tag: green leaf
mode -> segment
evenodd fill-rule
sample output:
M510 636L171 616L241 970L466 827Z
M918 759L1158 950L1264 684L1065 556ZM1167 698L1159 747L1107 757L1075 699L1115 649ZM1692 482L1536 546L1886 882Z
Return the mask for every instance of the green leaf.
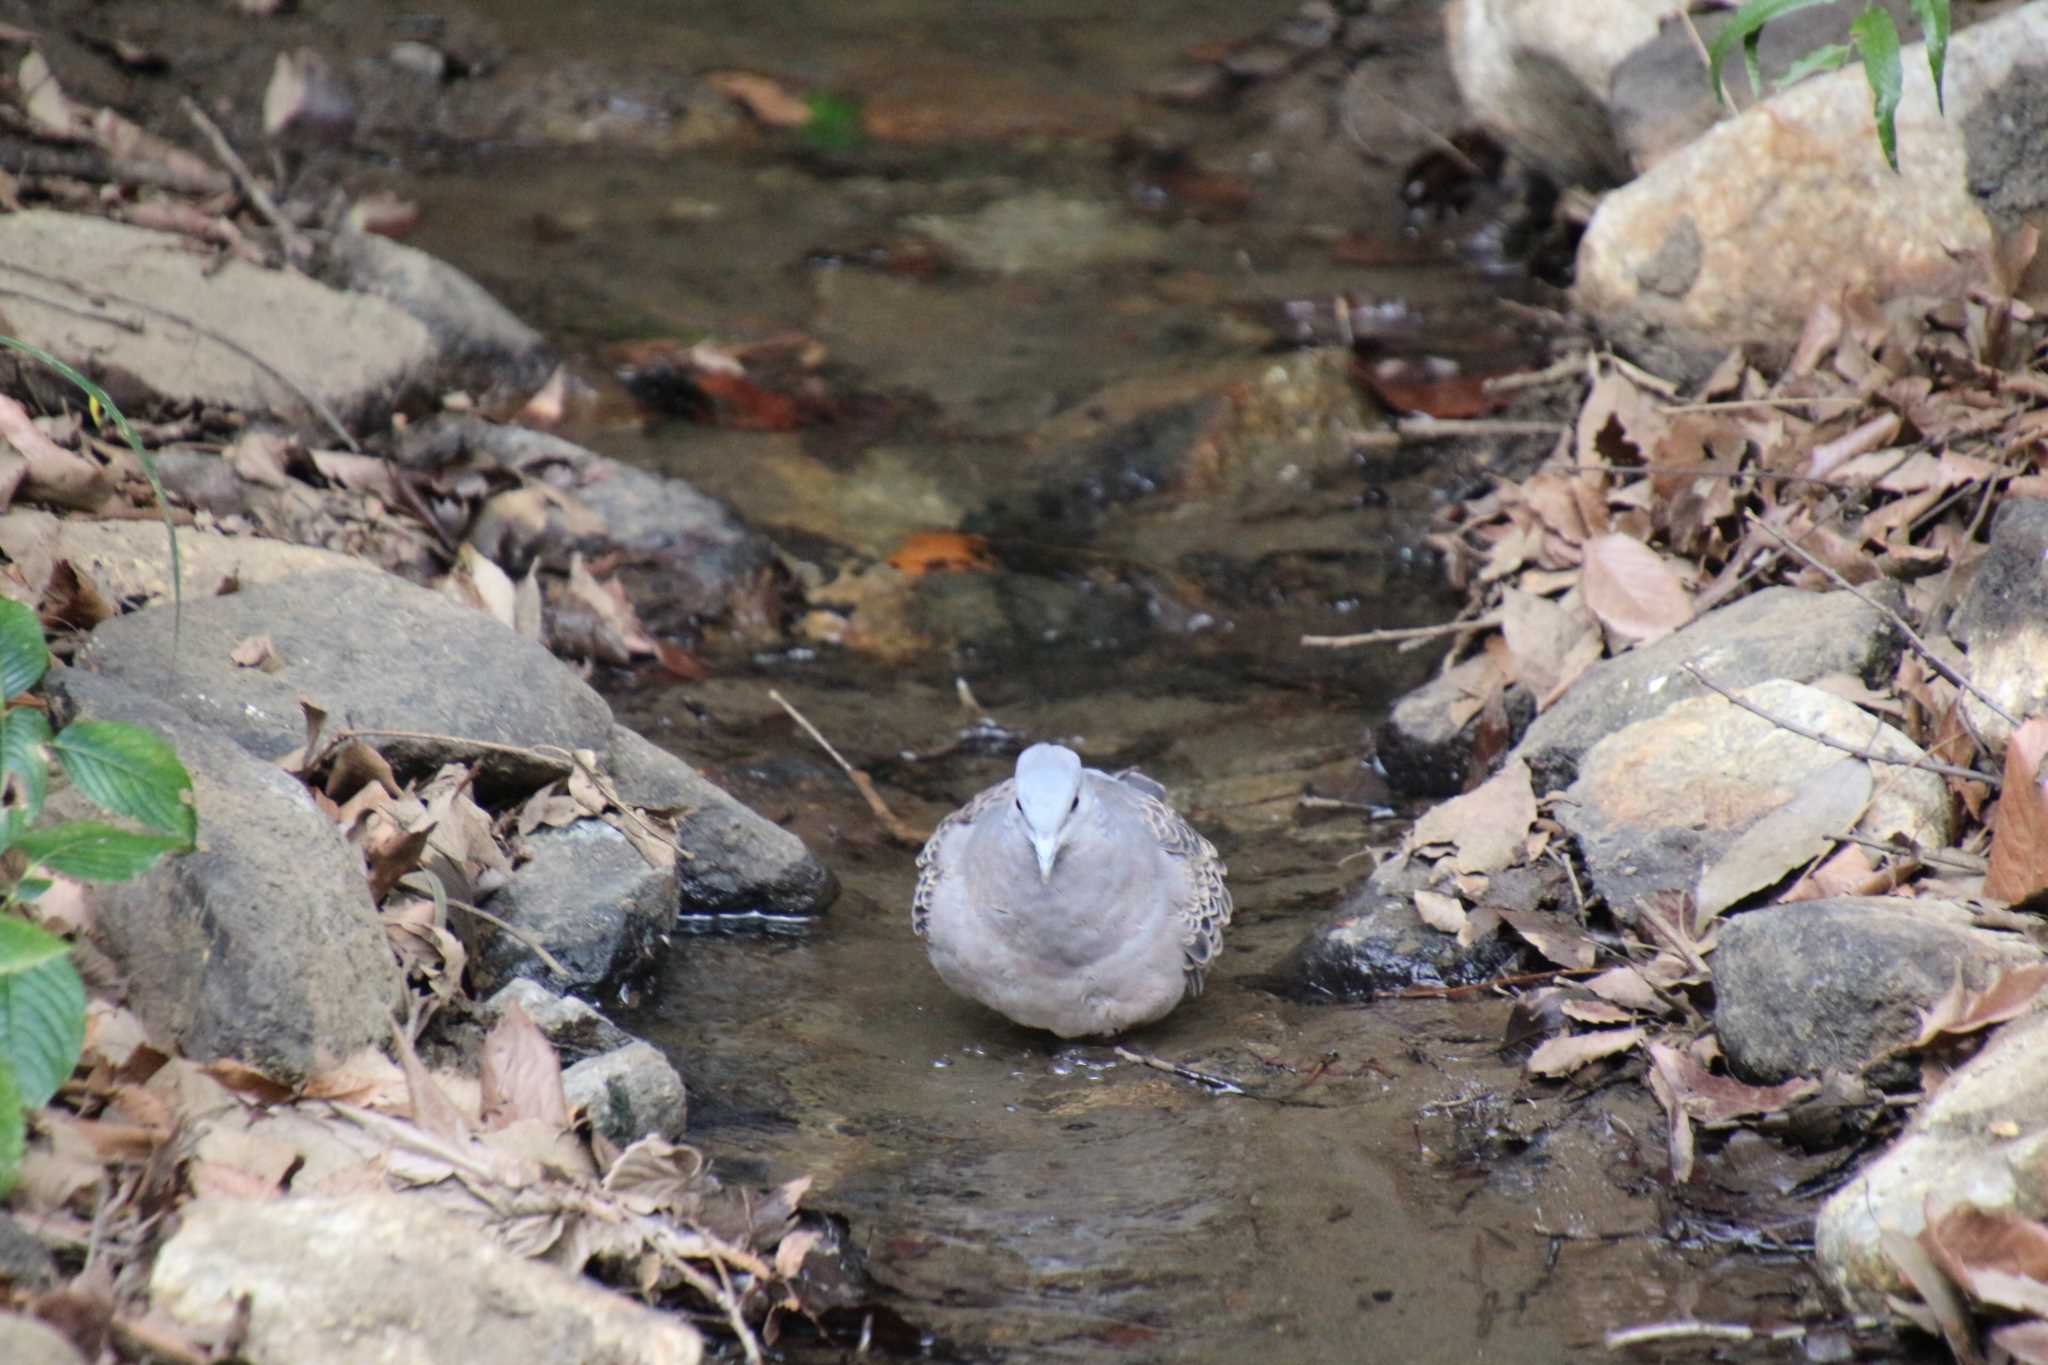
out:
M26 833L15 844L28 858L30 865L80 880L108 882L128 881L144 873L165 854L184 851L190 844L173 836L137 833L96 822L80 821Z
M47 960L28 971L0 977L0 1057L7 1064L18 1087L21 1107L35 1109L48 1102L76 1066L84 1043L86 998L83 984L67 956Z
M10 599L0 599L0 698L11 700L35 685L47 670L50 658L40 623L32 609Z
M0 773L14 777L21 797L19 808L30 823L40 815L47 794L49 753L46 747L52 734L45 713L33 707L16 707L0 715Z
M1709 82L1718 102L1726 103L1721 70L1728 52L1737 44L1741 45L1752 91L1761 92L1763 87L1757 61L1757 47L1763 26L1782 15L1826 3L1831 0L1748 0L1716 35L1709 47Z
M1862 56L1866 77L1873 94L1873 112L1880 144L1888 163L1895 174L1900 170L1896 150L1896 113L1901 97L1903 84L1898 32L1889 15L1880 9L1872 8L1860 15L1850 26L1851 38Z
M18 1181L26 1144L26 1115L20 1100L19 1088L11 1068L0 1057L0 1200L11 1192Z
M136 820L160 833L176 837L189 848L197 831L190 776L167 741L150 731L119 722L78 722L63 729L49 743L76 787L105 810Z
M815 150L828 153L847 152L865 143L866 134L858 102L840 95L818 92L807 96L809 118L797 129L803 141Z
M1946 51L1951 31L1951 15L1950 0L1911 0L1911 6L1918 21L1926 48L1930 72L1936 95L1938 109L1945 113L1944 71Z
M49 891L54 884L51 879L39 877L24 877L14 885L10 894L12 901L18 904L25 904L33 902Z
M61 939L24 920L14 916L0 915L0 978L27 971L46 961L63 956L68 950L68 945Z
M1853 54L1853 49L1848 44L1829 44L1812 50L1789 67L1777 81L1777 88L1783 89L1819 72L1835 70L1846 63Z

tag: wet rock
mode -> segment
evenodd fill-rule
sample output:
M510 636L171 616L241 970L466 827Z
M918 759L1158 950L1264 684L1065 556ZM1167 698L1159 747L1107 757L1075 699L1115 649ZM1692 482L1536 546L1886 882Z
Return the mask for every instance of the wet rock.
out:
M46 585L58 560L67 560L112 599L168 602L172 595L169 553L164 527L153 521L98 521L60 516L18 505L0 516L0 549L30 584ZM375 575L383 572L374 564L337 552L255 536L232 536L193 527L181 527L177 534L187 601L212 595L230 577L246 589L303 573L344 571ZM225 468L219 457L207 456L205 462L215 468Z
M1461 663L1399 698L1379 730L1377 756L1391 786L1412 795L1443 797L1454 796L1465 790L1483 714L1470 705L1482 693L1497 665L1483 655ZM1507 743L1519 740L1535 715L1535 698L1519 685L1507 688L1503 699L1508 726Z
M1923 1103L1898 1140L1823 1205L1815 1226L1815 1251L1822 1272L1841 1296L1858 1310L1883 1314L1887 1294L1917 1297L1884 1250L1887 1236L1915 1238L1925 1225L1926 1211L1970 1205L1989 1213L2013 1212L2033 1218L2048 1202L2048 1013L2037 1012L2003 1027L1978 1055L1955 1072Z
M63 1335L44 1323L24 1315L0 1313L0 1357L14 1365L85 1365L85 1359Z
M1937 109L1921 44L1904 49L1905 88L1897 119L1900 172L1888 168L1872 128L1870 92L1861 69L1852 67L1801 82L1717 126L1601 202L1579 251L1575 300L1616 344L1653 370L1683 383L1702 379L1733 346L1756 345L1765 364L1788 353L1812 307L1852 287L1886 300L1912 296L1952 297L1979 280L1996 235L2048 202L2048 181L2029 152L2048 138L2048 110L2038 98L2038 53L2048 49L2048 10L2028 6L1956 34L1948 52L1945 115Z
M1158 227L1131 219L1114 205L1042 191L997 201L970 215L918 215L907 220L906 227L931 239L972 268L1005 275L1032 272L1067 273L1105 266L1141 262L1163 256L1167 239Z
M563 490L595 516L603 531L586 536L556 534L547 528L511 526L501 536L480 525L471 535L496 559L517 573L539 552L564 560L570 550L618 547L643 552L653 563L634 568L634 597L649 628L658 631L687 618L723 615L760 583L776 564L773 547L723 504L683 482L624 465L552 435L464 415L445 414L419 425L402 440L399 457L408 464L432 468L481 455L509 470Z
M430 388L441 361L428 329L408 313L380 299L337 291L295 272L266 270L236 258L194 252L188 238L87 216L33 209L0 217L0 280L21 290L6 300L8 333L61 356L74 357L132 414L168 403L207 404L280 415L310 430L327 430L294 387L320 400L346 423L375 424L406 396ZM36 393L62 381L17 357L25 385ZM145 309L119 299L148 301Z
M681 817L676 841L682 856L677 869L681 906L686 912L803 915L821 913L837 897L839 886L832 874L814 858L797 837L743 805L680 758L625 727L612 728L607 769L622 800L636 806Z
M1514 754L1528 763L1538 795L1567 786L1576 777L1581 756L1601 739L1630 724L1650 718L1678 702L1713 694L1684 669L1691 662L1721 686L1738 689L1779 677L1806 683L1831 674L1852 674L1872 686L1883 685L1895 670L1901 641L1884 615L1846 591L1818 594L1774 586L1709 613L1672 635L1596 665L1531 725Z
M1968 651L1970 679L2018 720L2048 711L2048 499L2015 499L2002 502L1993 520L1990 545L1950 626L1951 636ZM2004 746L2012 726L1976 698L1965 693L1963 704L1971 728L1995 750Z
M1672 0L1591 0L1585 3L1557 3L1553 0L1455 0L1446 13L1449 59L1458 87L1472 116L1527 160L1562 183L1614 184L1627 179L1632 170L1604 108L1615 70L1630 53L1656 38L1660 21L1681 7Z
M681 1075L659 1050L644 1041L635 1041L622 1048L575 1063L563 1072L562 1083L569 1106L586 1111L595 1129L620 1148L651 1134L674 1142L681 1139L687 1127L687 1096Z
M1735 916L1725 924L1713 962L1716 1028L1732 1069L1744 1080L1767 1085L1798 1076L1817 1077L1827 1070L1857 1070L1918 1034L1921 1011L1951 987L1960 971L1967 988L1978 991L2005 968L2039 961L2042 953L2015 936L1972 928L1965 906L1923 899L1852 897L1770 906Z
M1415 862L1393 858L1348 895L1333 916L1310 932L1291 952L1278 973L1286 991L1308 1000L1365 1001L1387 992L1411 988L1469 984L1497 975L1521 954L1521 944L1502 929L1463 947L1454 936L1424 924L1414 906L1413 893L1430 885L1430 869Z
M303 743L306 730L299 699L308 698L331 716L330 729L348 726L447 738L372 740L401 771L432 771L447 762L474 762L485 781L526 789L561 773L555 764L477 748L464 741L605 751L611 731L610 707L572 671L540 646L504 628L486 615L389 575L333 572L294 577L226 596L186 602L175 675L172 671L173 611L164 606L103 622L77 656L81 666L159 693L180 710L261 758L274 759ZM269 635L285 664L276 674L236 666L229 656L236 644L254 635Z
M0 1282L33 1293L53 1286L59 1278L59 1268L49 1250L19 1222L5 1213L0 1213ZM1 1350L0 1359L14 1359Z
M238 1354L253 1365L326 1365L378 1360L515 1360L542 1365L628 1360L653 1365L694 1365L702 1356L701 1338L688 1324L556 1267L506 1251L474 1224L438 1211L421 1199L386 1194L343 1198L294 1198L270 1201L203 1199L184 1207L177 1232L164 1244L150 1275L151 1304L193 1332L222 1333L244 1313L247 1329Z
M1657 891L1695 888L1702 873L1748 828L1771 815L1823 770L1844 758L1842 752L1785 729L1716 695L1686 701L1608 736L1587 753L1556 817L1576 839L1594 886L1619 919L1630 921L1637 901ZM1776 679L1735 693L1774 717L1851 746L1898 757L1908 764L1926 757L1917 745L1847 701L1803 684ZM1942 778L1935 773L1887 763L1877 769L1875 792L1854 833L1879 842L1900 834L1922 848L1942 848L1950 838L1951 804Z
M633 1036L600 1014L593 1006L574 996L558 995L536 980L521 976L506 984L481 1005L479 1012L486 1022L495 1022L509 1005L517 1003L528 1017L560 1051L578 1058L614 1051L636 1041Z
M600 820L586 818L557 829L538 829L523 840L531 856L485 904L487 910L547 949L569 974L560 977L524 941L474 917L461 917L456 926L469 950L472 980L479 991L492 991L514 977L525 977L592 994L629 979L652 959L657 943L673 924L677 907L676 871L651 867L620 831Z
M342 230L333 236L319 265L321 275L340 289L388 301L424 325L438 353L436 382L445 388L465 389L477 394L528 394L546 380L557 360L541 334L520 320L470 276L421 250L376 234Z
M400 975L368 892L360 857L294 779L197 722L174 703L75 668L52 672L47 689L62 720L105 719L147 726L170 738L192 775L199 820L199 850L164 861L141 879L96 887L96 938L129 977L128 1003L158 1039L194 1060L233 1058L291 1084L364 1048L385 1045L404 996Z

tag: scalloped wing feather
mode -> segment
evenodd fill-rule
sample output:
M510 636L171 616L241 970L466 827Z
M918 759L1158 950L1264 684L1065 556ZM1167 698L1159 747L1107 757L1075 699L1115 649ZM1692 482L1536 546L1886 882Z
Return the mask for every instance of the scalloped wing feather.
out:
M1141 793L1137 805L1147 826L1164 852L1185 862L1193 895L1181 908L1182 936L1189 995L1200 994L1208 969L1220 949L1224 931L1230 923L1235 908L1224 880L1228 869L1219 859L1215 847L1161 800Z
M921 938L926 935L931 910L945 873L937 857L942 844L955 830L973 823L992 808L1012 799L1015 780L1006 780L984 790L963 806L941 820L917 857L916 864L919 874L913 897L911 913L913 931Z

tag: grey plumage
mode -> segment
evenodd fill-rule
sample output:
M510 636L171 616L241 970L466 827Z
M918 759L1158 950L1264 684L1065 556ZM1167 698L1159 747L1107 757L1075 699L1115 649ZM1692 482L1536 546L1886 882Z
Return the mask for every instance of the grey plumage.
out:
M1024 751L1014 777L988 788L940 823L920 855L911 919L946 984L1019 1023L1069 1037L1112 1034L1162 1017L1185 997L1199 994L1233 909L1216 849L1165 804L1160 786L1136 772L1112 775L1083 767L1070 749L1042 743Z

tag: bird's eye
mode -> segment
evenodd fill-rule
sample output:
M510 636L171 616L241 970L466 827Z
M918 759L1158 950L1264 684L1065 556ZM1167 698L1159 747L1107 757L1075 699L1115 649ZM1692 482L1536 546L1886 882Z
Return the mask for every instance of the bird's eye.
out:
M1077 793L1070 804L1069 812L1070 814L1078 809L1079 798Z

